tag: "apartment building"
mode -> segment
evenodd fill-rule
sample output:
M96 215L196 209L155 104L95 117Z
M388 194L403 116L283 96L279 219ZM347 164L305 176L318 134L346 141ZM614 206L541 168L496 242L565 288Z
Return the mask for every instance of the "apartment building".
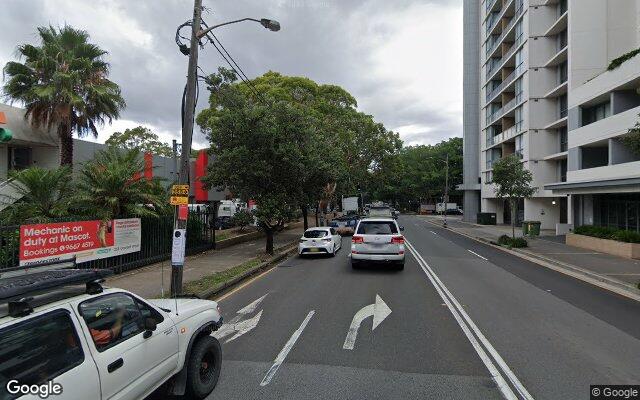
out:
M499 223L527 220L540 220L543 228L564 232L574 224L611 224L609 218L603 219L602 213L616 208L615 225L623 218L620 210L635 207L635 219L625 224L638 229L638 196L640 176L639 157L628 151L619 140L635 123L640 112L640 56L632 58L613 70L608 70L611 61L640 47L640 0L465 0L465 17L472 15L466 9L476 10L477 19L473 24L465 22L465 58L473 59L474 49L480 54L473 61L465 62L465 72L477 76L476 98L465 86L464 106L477 104L478 120L464 127L465 145L468 138L475 137L477 145L465 147L465 196L480 202L481 212L495 212ZM533 197L520 202L516 215L512 215L503 201L496 198L492 177L492 166L498 159L515 153L532 173L537 191ZM478 162L466 156L475 150Z

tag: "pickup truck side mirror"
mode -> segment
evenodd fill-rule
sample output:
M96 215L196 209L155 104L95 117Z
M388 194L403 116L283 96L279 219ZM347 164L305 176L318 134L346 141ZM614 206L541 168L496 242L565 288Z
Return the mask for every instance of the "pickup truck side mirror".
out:
M147 317L144 321L144 326L145 332L144 337L147 338L151 336L151 332L155 331L157 327L157 323L155 319L151 317Z

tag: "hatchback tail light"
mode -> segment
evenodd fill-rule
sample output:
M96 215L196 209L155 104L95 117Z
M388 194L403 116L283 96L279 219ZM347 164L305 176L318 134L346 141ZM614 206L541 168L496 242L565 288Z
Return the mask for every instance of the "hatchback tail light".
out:
M394 244L404 244L405 240L403 236L396 236L391 238L391 243Z
M327 239L322 239L323 242L330 242L333 240L329 238Z
M352 242L353 244L364 243L364 238L361 236L353 236L352 238Z

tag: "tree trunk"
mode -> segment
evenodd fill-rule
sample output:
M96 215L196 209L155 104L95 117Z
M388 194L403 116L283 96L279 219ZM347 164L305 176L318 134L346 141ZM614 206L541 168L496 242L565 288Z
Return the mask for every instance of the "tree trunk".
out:
M510 199L511 215L512 234L512 238L515 239L515 232L516 214L517 210L516 209L516 204L515 200Z
M272 228L265 228L266 240L266 253L270 255L274 255L274 229Z
M60 146L60 165L63 166L65 165L72 166L73 162L73 144L72 131L65 127L59 127L58 131Z
M317 205L315 212L315 226L318 227L319 225L319 209Z
M303 222L304 230L306 231L308 228L308 207L306 204L301 206L302 213L303 217Z

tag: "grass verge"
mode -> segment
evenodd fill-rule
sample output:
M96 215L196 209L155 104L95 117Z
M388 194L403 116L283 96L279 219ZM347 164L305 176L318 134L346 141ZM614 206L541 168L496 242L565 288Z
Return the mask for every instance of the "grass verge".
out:
M265 256L257 257L224 271L218 272L214 274L205 276L197 280L185 283L183 289L183 293L192 293L197 294L228 281L240 275L246 271L257 266L262 263L268 260L271 257Z

